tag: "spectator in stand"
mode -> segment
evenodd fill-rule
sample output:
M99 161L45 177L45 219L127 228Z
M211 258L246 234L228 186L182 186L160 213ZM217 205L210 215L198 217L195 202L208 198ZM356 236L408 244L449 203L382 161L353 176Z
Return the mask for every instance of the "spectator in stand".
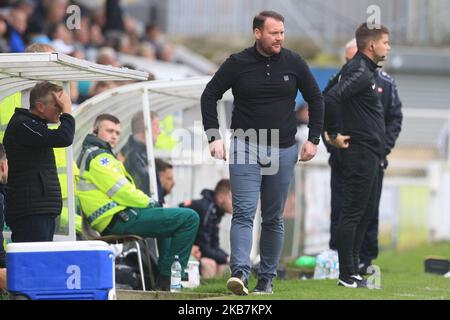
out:
M8 25L6 21L3 17L0 16L0 53L9 52L9 44L6 39L7 32L8 30Z
M101 48L103 45L105 41L104 37L101 30L101 26L97 24L92 24L90 28L90 45L96 48Z
M19 0L15 2L14 7L15 8L19 9L25 13L28 19L31 17L36 6L36 2L32 0Z
M26 39L27 43L40 43L49 44L52 42L51 41L48 35L44 33L43 28L41 24L41 22L33 21L33 20L28 23L28 26L26 32Z
M129 15L125 15L124 18L124 29L125 33L124 34L127 39L128 39L129 43L129 48L130 54L136 55L139 49L140 45L140 33L138 30L137 22L134 18Z
M113 48L109 47L104 47L99 50L96 60L97 64L109 65L117 67L120 67L120 63L117 56L116 52Z
M34 23L41 24L43 33L49 35L50 29L53 26L59 23L64 22L68 5L68 0L45 0L43 1L39 1L37 6L33 13L31 20Z
M156 24L152 23L147 25L145 35L145 42L152 46L155 52L157 59L165 61L173 61L174 54L174 50L173 46L166 42L161 32L160 27Z
M156 55L154 47L147 43L141 43L138 48L137 54L142 57L151 60L156 60Z
M50 36L52 40L51 44L55 49L55 51L63 53L69 55L73 53L75 49L74 44L73 32L69 31L64 23L59 23L54 25L50 29Z
M106 22L103 30L105 34L106 34L111 31L116 32L114 31L118 31L120 32L124 31L123 12L123 11L120 5L120 0L107 0L105 6L106 4Z
M9 36L10 52L16 52L20 53L25 51L25 44L24 35L27 28L27 16L25 12L20 9L14 8L11 12L9 19Z
M68 0L48 0L47 3L47 12L46 17L50 24L57 24L63 21L64 21L65 18L67 14Z
M82 14L80 20L80 28L78 29L73 30L75 43L77 47L82 47L86 48L90 46L91 45L90 32L90 28L91 24L89 16L88 16L82 12Z
M113 88L116 86L113 81L100 81L96 82L90 91L89 96L89 97L93 97L103 92Z

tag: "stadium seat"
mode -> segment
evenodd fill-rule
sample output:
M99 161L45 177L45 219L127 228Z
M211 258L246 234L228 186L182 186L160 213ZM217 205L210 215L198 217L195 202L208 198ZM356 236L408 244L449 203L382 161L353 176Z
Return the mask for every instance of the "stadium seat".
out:
M144 291L146 290L144 272L144 267L143 269L144 262L141 251L141 247L139 243L143 243L148 266L148 274L149 278L150 290L155 288L155 281L150 253L150 249L146 240L140 236L136 235L115 235L101 236L100 233L92 228L87 221L84 214L82 214L82 229L84 237L88 240L98 240L103 241L107 243L113 244L122 243L129 243L133 244L136 248L137 257L141 279L142 287Z

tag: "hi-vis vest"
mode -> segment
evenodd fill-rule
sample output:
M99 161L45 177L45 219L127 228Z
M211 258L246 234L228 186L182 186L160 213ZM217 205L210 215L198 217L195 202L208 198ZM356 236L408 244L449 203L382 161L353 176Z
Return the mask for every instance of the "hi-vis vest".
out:
M60 219L60 223L61 227L67 227L68 225L68 181L66 169L66 153L65 148L54 148L55 161L57 169L59 183L60 183L62 199L63 202ZM81 215L75 214L75 228L77 233L80 234L82 233L82 220ZM79 170L75 162L73 162L73 172L75 180L79 173ZM74 182L74 187L76 188L76 184Z
M4 135L8 124L11 118L14 113L16 107L21 107L21 92L16 93L11 95L7 97L0 101L0 143L4 143L3 142ZM6 239L0 245L6 248Z
M18 92L7 97L0 101L0 143L3 143L3 138L8 124L11 118L14 113L16 107L21 107L22 102L21 101L21 96L22 98L21 92Z
M53 148L58 177L60 185L62 198L62 207L60 219L60 226L64 228L68 226L68 188L67 169L66 152L66 148ZM75 214L75 228L77 233L82 234L82 221L81 216ZM74 161L73 163L73 173L75 178L79 174L79 170ZM50 124L49 127L51 129L56 129L59 127L55 124ZM75 189L77 187L74 185Z
M155 206L155 202L139 189L137 189L132 178L128 173L122 163L111 154L95 146L92 146L86 150L82 154L80 165L80 174L78 177L76 194L79 199L83 213L92 228L102 233L109 224L115 214L126 209L127 207L142 208L151 207Z
M174 130L174 117L171 115L169 115L160 121L160 125L161 131L157 139L155 146L156 149L163 150L171 150L175 148L177 144L176 140L172 138L172 134Z

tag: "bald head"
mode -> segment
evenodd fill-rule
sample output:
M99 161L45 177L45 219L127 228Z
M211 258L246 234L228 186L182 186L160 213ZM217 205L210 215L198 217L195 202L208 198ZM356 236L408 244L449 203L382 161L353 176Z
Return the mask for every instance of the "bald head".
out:
M347 62L353 58L357 51L357 43L355 38L354 38L346 44L345 49L345 58L346 62Z

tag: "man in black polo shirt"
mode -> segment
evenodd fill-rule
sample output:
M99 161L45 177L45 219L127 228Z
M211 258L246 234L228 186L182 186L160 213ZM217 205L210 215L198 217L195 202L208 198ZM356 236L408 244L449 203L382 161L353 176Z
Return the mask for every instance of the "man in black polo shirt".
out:
M350 288L365 287L365 281L358 273L359 255L362 243L369 223L375 213L377 181L380 162L384 157L385 151L385 124L383 107L377 93L377 86L374 78L379 62L385 60L390 49L389 42L388 29L383 26L372 28L366 23L362 23L356 31L356 38L358 51L355 55L341 70L338 82L327 91L325 98L326 113L325 118L326 128L332 145L342 149L340 153L343 173L342 179L343 201L336 234L336 244L338 249L340 270L339 285Z
M252 246L252 230L259 197L261 197L262 228L259 248L261 259L257 284L254 290L256 294L272 293L272 280L276 275L276 271L282 248L284 235L283 211L286 198L293 174L293 169L299 158L303 161L311 160L316 154L323 123L323 100L320 90L305 61L297 54L282 47L284 36L284 17L272 11L263 11L253 19L254 46L232 55L227 59L205 88L201 100L203 123L209 143L210 152L213 157L226 160L225 148L218 129L217 102L227 90L231 88L234 96L234 107L231 128L233 132L230 150L230 178L233 197L233 215L230 233L231 251L230 265L233 276L227 282L227 288L237 295L248 295L248 279L251 267L250 254ZM299 89L309 105L309 138L302 147L299 157L295 139L296 129L295 98Z

